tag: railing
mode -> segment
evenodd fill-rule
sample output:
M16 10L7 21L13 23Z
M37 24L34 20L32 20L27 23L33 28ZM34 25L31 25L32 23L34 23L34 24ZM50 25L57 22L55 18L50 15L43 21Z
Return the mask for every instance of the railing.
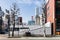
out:
M18 37L20 32L21 33L24 32L22 33L29 32L35 32L33 31L38 30L42 28L43 28L43 30L45 29L44 28L39 26L38 28L34 28L35 26L33 28L33 29L28 28L30 27L19 27L14 29L14 31L18 31ZM23 30L21 29L27 29L27 31ZM11 32L13 28L11 28L10 30ZM42 32L44 33L44 31ZM46 27L45 26L45 28L46 28ZM23 31L20 31L21 30Z

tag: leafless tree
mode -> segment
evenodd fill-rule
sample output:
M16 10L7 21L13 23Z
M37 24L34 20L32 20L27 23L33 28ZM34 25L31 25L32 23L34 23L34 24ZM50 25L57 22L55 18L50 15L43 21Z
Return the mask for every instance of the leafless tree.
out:
M13 22L13 27L12 36L14 36L14 32L15 24L15 18L19 12L20 11L16 3L13 3L11 9L12 18Z

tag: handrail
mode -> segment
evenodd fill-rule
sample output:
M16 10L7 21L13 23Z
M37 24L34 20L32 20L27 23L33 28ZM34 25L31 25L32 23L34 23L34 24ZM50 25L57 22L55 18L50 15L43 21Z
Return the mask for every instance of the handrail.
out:
M28 31L33 31L36 30L43 28L44 27L40 27L40 28L33 29L31 30L29 28L18 28L18 30L21 29L29 29ZM22 31L20 32L24 32L26 31Z
M42 28L38 28L36 29L30 30L28 31L32 31L37 30ZM21 31L24 32L26 31Z

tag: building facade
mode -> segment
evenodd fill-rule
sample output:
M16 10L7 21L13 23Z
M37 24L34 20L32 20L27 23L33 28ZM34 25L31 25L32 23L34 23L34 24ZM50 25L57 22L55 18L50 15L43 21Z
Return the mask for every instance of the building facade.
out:
M34 10L36 10L36 14L35 19L36 19L35 23L36 25L40 25L40 18L39 13L40 15L39 10L40 12L39 7L35 7L37 8Z
M43 26L43 22L42 19L43 21L42 17L43 18L41 13L40 18L40 25Z
M19 25L22 25L22 17L18 17L18 21Z
M46 19L47 17L46 22L51 22L52 24L52 26L53 30L52 30L54 35L60 35L60 0L48 0L46 7L47 10L46 15Z
M28 20L28 25L35 25L35 21L31 21L33 20L29 21Z
M35 23L34 16L31 16L31 20L29 22L28 20L28 25L35 25Z

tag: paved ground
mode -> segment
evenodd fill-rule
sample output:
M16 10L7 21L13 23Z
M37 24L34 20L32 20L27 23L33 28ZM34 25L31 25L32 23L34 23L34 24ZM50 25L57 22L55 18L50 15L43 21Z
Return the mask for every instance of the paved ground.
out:
M60 37L52 37L48 38L40 37L24 37L20 38L0 38L0 40L60 40Z
M14 38L7 38L9 37L5 35L1 35L0 33L0 40L60 40L60 37L26 37Z

